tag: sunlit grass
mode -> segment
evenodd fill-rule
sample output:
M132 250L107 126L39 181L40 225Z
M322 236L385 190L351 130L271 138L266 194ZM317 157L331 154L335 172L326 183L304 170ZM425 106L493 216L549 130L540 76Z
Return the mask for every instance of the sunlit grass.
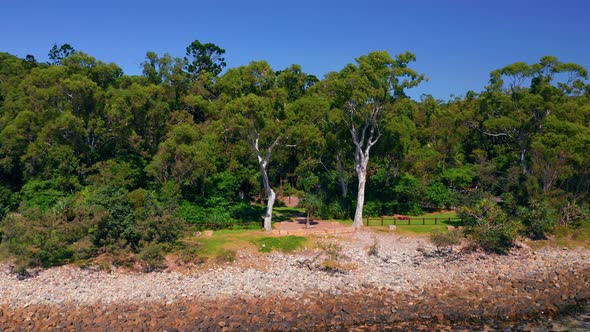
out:
M275 250L283 252L290 252L294 251L303 247L307 240L305 237L290 235L292 236L278 237L264 237L256 240L253 242L257 245L260 252L270 252Z
M547 240L530 241L531 246L536 247L541 247L546 246L555 247L574 248L579 247L590 248L590 220L582 222L581 226L576 228L569 226L568 227L562 226L558 226L554 229L553 234L549 235Z
M186 239L199 245L199 255L207 258L216 257L229 250L254 249L257 249L253 242L268 235L265 231L253 230L218 230L220 231L215 231L211 237L207 237L203 236Z

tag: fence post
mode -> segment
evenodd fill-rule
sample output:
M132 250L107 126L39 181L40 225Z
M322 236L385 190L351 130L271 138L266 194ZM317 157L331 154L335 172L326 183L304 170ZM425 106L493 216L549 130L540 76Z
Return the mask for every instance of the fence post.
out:
M382 214L381 219L381 226L384 226L384 217Z
M423 223L421 224L425 225L425 219L423 216L422 221Z
M394 225L397 225L396 221L397 223L397 221L395 216L394 215L393 221Z
M369 216L367 216L367 226L369 226Z
M437 225L437 217L435 217L435 225Z
M412 224L411 223L411 218L408 218L408 225Z

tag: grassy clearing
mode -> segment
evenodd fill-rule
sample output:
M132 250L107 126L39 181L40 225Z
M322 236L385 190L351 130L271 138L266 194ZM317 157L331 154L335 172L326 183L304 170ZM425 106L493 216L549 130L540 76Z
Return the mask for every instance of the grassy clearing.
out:
M302 248L307 241L306 237L294 236L287 236L285 237L265 237L255 240L254 242L257 246L260 252L270 252L275 250L283 252L291 252L296 250Z
M218 230L220 231L215 231L211 237L202 237L189 239L185 239L185 241L197 244L199 247L198 254L206 258L213 258L225 255L229 251L235 251L241 249L256 248L253 242L268 235L265 231L242 230Z
M269 252L275 250L286 252L297 250L307 244L307 238L297 236L275 237L269 237L265 231L247 230L220 230L214 232L211 237L189 237L182 240L183 245L181 251L190 250L190 254L201 257L205 259L212 259L228 261L233 261L233 257L238 250L248 250L264 252Z

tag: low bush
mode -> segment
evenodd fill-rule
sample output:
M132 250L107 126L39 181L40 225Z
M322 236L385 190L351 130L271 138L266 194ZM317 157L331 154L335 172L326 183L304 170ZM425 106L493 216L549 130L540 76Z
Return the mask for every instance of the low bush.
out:
M465 207L458 210L459 217L462 218L463 222L468 229L468 236L474 243L487 252L500 254L504 254L513 246L515 237L521 229L521 223L516 220L510 220L502 209L493 201L484 198L472 207Z
M140 261L145 272L150 272L160 270L166 268L165 259L165 254L170 251L170 245L163 243L150 243L142 248L137 257Z
M437 252L441 252L446 251L452 252L453 246L461 244L463 239L463 232L459 230L455 229L448 232L442 232L439 230L434 230L430 235L430 239L432 243L436 246Z
M190 224L198 225L200 224L204 224L220 226L229 226L236 223L236 220L231 215L229 209L222 207L204 207L188 201L183 201L180 206L177 213L178 217Z
M532 201L528 207L519 206L516 211L516 216L519 218L523 225L523 234L528 237L535 240L546 239L546 234L552 231L556 225L557 219L555 211L549 208L549 206L545 202Z
M366 202L363 208L363 215L367 217L377 217L382 215L382 207L381 202L377 201L370 201Z

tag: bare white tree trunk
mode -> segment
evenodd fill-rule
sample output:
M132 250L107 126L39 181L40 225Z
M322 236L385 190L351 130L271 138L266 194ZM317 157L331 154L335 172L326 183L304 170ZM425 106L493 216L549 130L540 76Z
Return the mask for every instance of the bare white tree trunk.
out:
M355 212L354 220L353 225L356 228L361 228L363 224L363 210L365 195L366 173L366 168L362 169L357 166L358 185L357 202L357 206ZM368 156L366 160L368 163Z
M356 170L358 182L357 205L353 225L357 229L363 227L363 211L365 195L366 177L370 150L373 145L376 144L381 135L381 134L377 125L377 119L382 109L381 105L374 105L371 113L369 117L364 119L365 122L360 133L357 131L353 117L356 110L355 105L349 105L351 131L352 138L356 148L355 153ZM366 138L367 130L369 131L368 139Z
M268 176L267 168L271 155L273 149L279 143L280 137L277 137L275 141L268 147L266 156L262 154L259 148L259 135L260 134L256 133L254 138L251 142L252 147L255 151L259 164L261 175L263 182L264 189L268 199L266 213L264 219L264 227L267 232L272 232L272 212L274 204L276 200L276 194L270 185L270 182Z

